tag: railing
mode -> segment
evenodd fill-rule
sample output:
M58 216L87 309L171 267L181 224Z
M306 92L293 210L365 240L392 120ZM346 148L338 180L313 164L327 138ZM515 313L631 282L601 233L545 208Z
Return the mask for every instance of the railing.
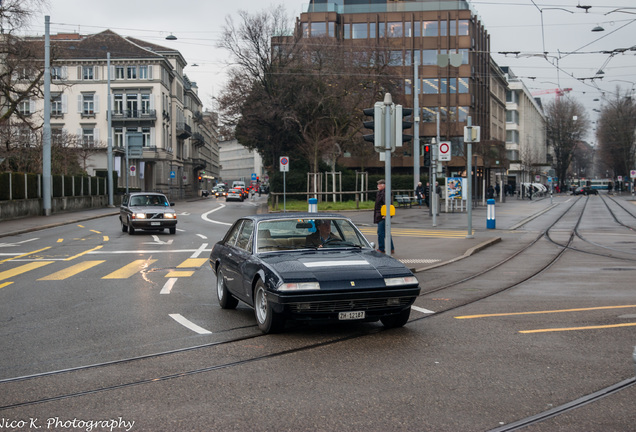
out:
M120 120L156 120L156 110L131 110L115 111L111 111L112 119L113 121Z

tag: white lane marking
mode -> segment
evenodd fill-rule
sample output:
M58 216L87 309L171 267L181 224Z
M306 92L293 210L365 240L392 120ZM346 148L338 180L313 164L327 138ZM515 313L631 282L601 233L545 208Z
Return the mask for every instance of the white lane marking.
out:
M158 235L152 235L154 242L144 242L144 244L159 244L157 245L165 244L170 245L173 243L173 239L171 239L167 241L163 241L159 239Z
M201 253L205 252L208 245L208 243L203 243L191 256L190 258L197 258L199 257Z
M169 278L167 282L164 285L161 291L160 290L160 294L170 294L171 291L174 285L178 278Z
M208 215L221 209L225 207L225 205L223 204L219 204L219 207L218 207L203 214L201 216L202 219L208 222L223 225L229 226L233 225L231 223L227 223L214 220L208 218Z
M195 234L198 236L203 239L207 239L207 236L200 234Z
M169 314L169 316L182 325L191 330L199 334L210 334L213 333L193 323L182 316L183 315L177 314Z
M433 314L436 312L426 309L415 306L411 306L411 308L419 312L426 314Z
M40 239L38 238L33 238L29 239L17 242L7 243L0 243L0 247L11 247L21 245L28 242Z

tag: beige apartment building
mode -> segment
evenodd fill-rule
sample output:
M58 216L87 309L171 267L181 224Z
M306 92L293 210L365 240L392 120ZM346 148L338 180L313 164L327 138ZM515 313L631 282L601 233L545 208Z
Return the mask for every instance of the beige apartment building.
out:
M73 136L77 145L94 150L84 162L87 173L93 175L107 170L107 149L109 134L112 141L114 169L119 173L118 188L138 188L144 190L160 190L174 198L196 195L219 176L217 116L204 112L197 91L196 83L190 81L184 73L186 61L178 51L131 37L124 37L108 30L93 35L61 34L51 35L51 122L52 140ZM44 100L40 99L24 102L22 111L37 121L43 121ZM44 39L39 37L27 39L43 56ZM127 162L125 150L127 142L131 144ZM111 113L110 135L108 119L109 105ZM205 176L206 182L199 181L199 176ZM135 150L133 144L140 144L141 148ZM107 55L111 54L109 69Z

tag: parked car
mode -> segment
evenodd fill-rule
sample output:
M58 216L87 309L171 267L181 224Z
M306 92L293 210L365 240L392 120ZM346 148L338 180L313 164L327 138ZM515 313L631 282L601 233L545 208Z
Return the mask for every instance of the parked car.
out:
M208 197L210 193L208 190L202 190L201 192L201 196Z
M133 235L136 230L162 231L168 227L170 234L176 234L177 216L175 210L171 208L175 203L170 203L166 196L160 193L150 192L135 192L124 195L120 209L120 220L122 231Z
M244 201L244 195L242 190L238 188L233 188L228 191L226 197L226 201L230 201L235 200L240 201Z
M218 302L223 309L235 309L240 300L253 308L258 326L265 334L282 331L287 320L312 322L347 321L381 321L385 327L400 327L406 324L409 318L411 306L420 292L419 284L412 272L396 259L376 251L349 218L335 214L303 213L265 214L244 217L236 221L221 241L215 244L210 255L209 263L216 276L216 287Z

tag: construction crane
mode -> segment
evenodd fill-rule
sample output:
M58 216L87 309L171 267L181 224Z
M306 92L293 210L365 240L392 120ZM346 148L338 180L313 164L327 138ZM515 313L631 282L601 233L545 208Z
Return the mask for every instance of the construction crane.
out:
M532 92L532 95L535 96L546 94L556 94L556 98L557 100L566 93L572 92L572 88L566 88L562 89L559 88L555 89L541 90L534 92Z

